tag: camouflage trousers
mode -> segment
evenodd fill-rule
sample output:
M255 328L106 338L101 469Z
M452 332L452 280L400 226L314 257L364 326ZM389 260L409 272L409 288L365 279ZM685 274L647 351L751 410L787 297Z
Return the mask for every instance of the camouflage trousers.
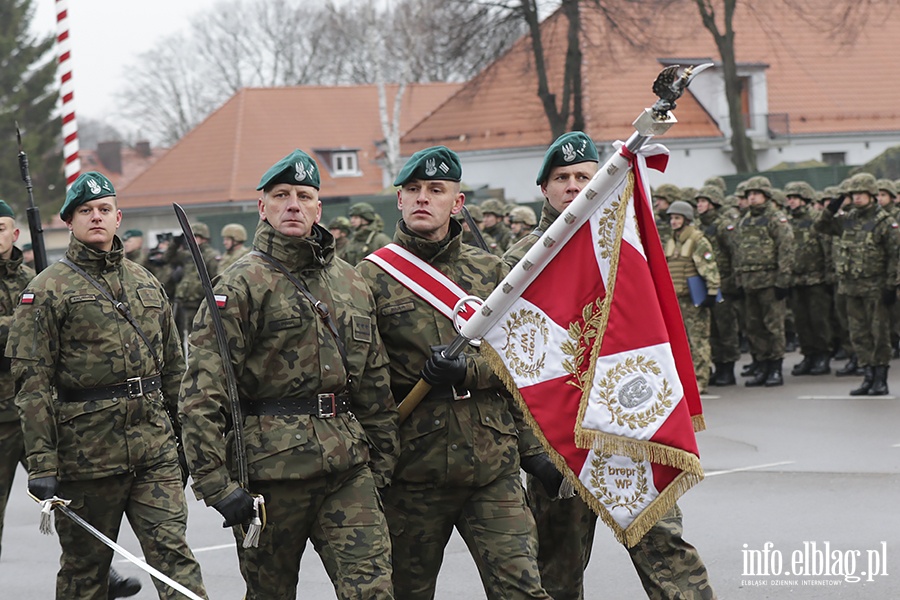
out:
M25 452L23 435L19 420L0 423L0 542L2 542L3 526L6 508L18 465L25 466Z
M725 299L712 307L712 316L710 332L710 343L712 359L715 362L736 362L740 360L740 352L738 312L735 300Z
M257 548L242 548L243 534L239 526L234 529L241 571L247 586L246 600L286 600L296 598L301 557L309 539L319 555L340 599L390 600L394 598L391 585L391 548L387 525L372 473L367 465L361 465L348 471L311 480L251 481L251 489L265 498L267 521Z
M858 366L882 366L889 365L891 357L890 338L890 314L889 309L883 302L880 294L870 295L847 295L847 313L849 330L852 346L858 358Z
M202 597L206 596L199 566L185 540L187 509L179 464L173 460L127 474L91 480L60 481L59 496L72 501L68 507L113 540L117 538L124 514L127 518L139 542L147 563ZM56 599L108 600L108 577L113 551L81 527L60 513L55 513L55 524L62 549L61 566L57 576ZM159 597L167 599L184 598L181 593L154 579Z
M752 290L745 290L745 333L749 342L751 353L757 360L778 360L784 358L785 348L785 312L786 308L784 300L776 300L774 286Z
M688 339L698 386L701 393L707 390L712 363L710 342L711 314L710 308L694 306L690 296L678 296L679 303Z
M843 348L848 355L854 353L849 332L849 327L847 315L847 295L836 292L834 296L833 313L833 323L837 336Z
M425 488L421 485L394 483L384 493L385 509L392 537L395 595L400 600L431 600L435 595L435 587L445 548L455 526L466 543L479 571L488 600L551 599L541 585L537 559L537 543L534 520L526 505L524 491L519 474L515 472L480 488L449 487Z
M794 314L795 328L799 341L801 353L805 356L814 356L818 354L830 354L833 338L831 319L831 312L832 294L825 284L793 287L790 302Z
M537 525L539 544L538 558L543 585L554 600L584 600L584 573L590 559L597 519L596 514L578 497L561 500L550 500L541 484L534 477L527 475L527 499ZM627 549L647 595L652 600L709 600L717 597L710 584L706 568L696 549L683 540L682 513L676 504L634 547ZM603 590L603 596L612 598L619 597L613 590Z

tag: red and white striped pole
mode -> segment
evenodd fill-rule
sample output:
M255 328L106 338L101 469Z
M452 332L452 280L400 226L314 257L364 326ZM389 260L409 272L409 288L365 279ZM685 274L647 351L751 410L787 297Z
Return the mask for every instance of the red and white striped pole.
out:
M63 135L64 139L64 169L66 180L66 188L68 189L80 173L79 147L77 133L77 125L74 106L74 86L72 80L71 57L68 14L68 0L56 0L57 26L57 49L61 86Z

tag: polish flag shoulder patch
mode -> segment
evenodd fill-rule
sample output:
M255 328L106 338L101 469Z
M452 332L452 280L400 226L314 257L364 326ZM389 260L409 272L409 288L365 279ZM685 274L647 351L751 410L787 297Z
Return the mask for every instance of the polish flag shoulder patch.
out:
M225 307L227 303L227 296L225 295L218 295L218 294L214 296L215 298L216 304L219 309L225 308Z
M21 304L33 304L35 298L35 294L30 292L24 292L21 297Z

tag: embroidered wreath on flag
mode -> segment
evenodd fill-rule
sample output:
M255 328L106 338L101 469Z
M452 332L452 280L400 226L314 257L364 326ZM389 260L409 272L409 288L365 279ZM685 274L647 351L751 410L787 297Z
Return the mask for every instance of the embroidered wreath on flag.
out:
M645 465L635 462L635 468L637 477L634 483L635 492L629 496L621 495L610 491L605 478L605 473L608 460L612 458L612 454L602 454L591 460L591 474L590 483L595 492L595 496L610 510L617 508L626 508L630 514L634 514L638 504L649 491Z
M574 377L576 381L566 381L567 384L572 385L583 392L586 388L589 380L587 371L582 368L592 345L591 340L599 336L599 329L604 319L605 299L599 298L583 307L582 316L584 324L574 321L570 324L567 331L569 339L561 344L560 351L570 357L562 362L562 367Z
M612 202L609 206L603 209L603 214L599 219L597 232L601 258L605 259L609 259L614 248L618 224L618 212L623 198L619 196L616 201Z
M503 330L506 334L506 342L502 349L505 353L508 365L512 367L518 377L536 378L545 366L546 352L542 352L538 359L530 363L521 359L514 342L518 342L522 352L528 352L530 348L526 347L530 342L532 351L536 340L527 340L529 330L542 337L542 345L546 346L549 336L549 330L543 316L534 311L523 309L511 313L503 326Z
M629 357L608 370L605 376L597 383L600 390L598 397L598 403L606 406L611 416L610 424L614 422L620 426L626 425L632 430L640 428L645 428L664 415L672 406L673 391L667 380L663 378L661 384L661 388L656 395L656 401L647 409L633 413L626 410L622 407L615 394L616 386L628 375L639 372L643 375L650 374L657 376L661 374L661 369L654 360L639 355L635 357Z

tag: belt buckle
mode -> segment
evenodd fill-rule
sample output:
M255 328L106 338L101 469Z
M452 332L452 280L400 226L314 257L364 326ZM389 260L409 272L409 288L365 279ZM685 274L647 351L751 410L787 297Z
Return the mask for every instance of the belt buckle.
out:
M142 377L133 377L126 380L125 384L128 397L133 398L140 397L144 395L142 384ZM136 386L137 391L135 391L135 384Z
M337 412L336 401L334 393L317 394L317 416L320 418L331 418L336 416Z

